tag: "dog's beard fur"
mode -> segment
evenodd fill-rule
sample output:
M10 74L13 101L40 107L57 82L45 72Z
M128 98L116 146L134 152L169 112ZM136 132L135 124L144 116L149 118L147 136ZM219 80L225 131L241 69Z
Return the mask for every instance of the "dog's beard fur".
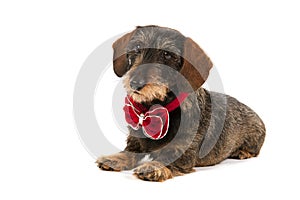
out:
M167 85L156 80L151 81L151 83L146 84L142 89L138 91L134 90L130 87L130 71L124 76L124 80L123 83L128 95L136 102L139 103L150 103L155 100L157 100L164 101L164 100L166 97L169 90Z
M131 96L135 102L141 103L143 102L148 103L146 102L151 102L156 99L157 99L163 102L167 94L168 89L167 87L156 84L147 84L146 86L139 91L137 92L133 92L131 95Z

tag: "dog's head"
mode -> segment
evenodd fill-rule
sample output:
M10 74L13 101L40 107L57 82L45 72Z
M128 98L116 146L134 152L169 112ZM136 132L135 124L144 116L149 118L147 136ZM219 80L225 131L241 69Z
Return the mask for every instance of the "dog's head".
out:
M119 39L113 44L114 54L114 59L113 64L116 75L120 77L124 76L124 84L128 94L137 102L150 102L156 99L163 101L172 87L178 83L177 76L172 73L175 70L183 76L194 90L198 89L205 81L208 77L209 71L212 67L212 63L208 57L198 45L191 39L184 36L179 32L173 29L155 26L148 26L142 27L138 26L135 30L125 35Z

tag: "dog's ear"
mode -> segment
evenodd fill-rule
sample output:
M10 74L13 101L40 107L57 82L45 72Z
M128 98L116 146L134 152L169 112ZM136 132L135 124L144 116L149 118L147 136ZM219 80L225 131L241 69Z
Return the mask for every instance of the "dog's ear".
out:
M121 77L127 72L128 68L128 64L126 54L127 53L126 50L128 44L134 32L134 31L131 32L126 34L113 43L113 51L114 49L113 58L113 67L115 74L119 77Z
M184 60L183 65L180 72L187 80L191 85L193 89L193 90L197 90L206 80L208 78L209 72L213 65L210 59L198 45L190 38L186 38L184 45L184 54L183 56Z

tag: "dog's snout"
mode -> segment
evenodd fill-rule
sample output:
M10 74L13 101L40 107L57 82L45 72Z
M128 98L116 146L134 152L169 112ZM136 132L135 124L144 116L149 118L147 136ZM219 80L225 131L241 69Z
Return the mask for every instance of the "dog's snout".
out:
M138 80L134 79L130 81L130 87L134 90L138 91L142 89L146 84L147 83L143 80Z

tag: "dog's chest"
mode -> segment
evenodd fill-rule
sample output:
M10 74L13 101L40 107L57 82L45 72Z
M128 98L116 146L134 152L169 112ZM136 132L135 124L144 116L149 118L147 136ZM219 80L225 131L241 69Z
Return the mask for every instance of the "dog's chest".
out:
M150 154L146 154L138 163L139 165L144 163L152 161L153 159Z

